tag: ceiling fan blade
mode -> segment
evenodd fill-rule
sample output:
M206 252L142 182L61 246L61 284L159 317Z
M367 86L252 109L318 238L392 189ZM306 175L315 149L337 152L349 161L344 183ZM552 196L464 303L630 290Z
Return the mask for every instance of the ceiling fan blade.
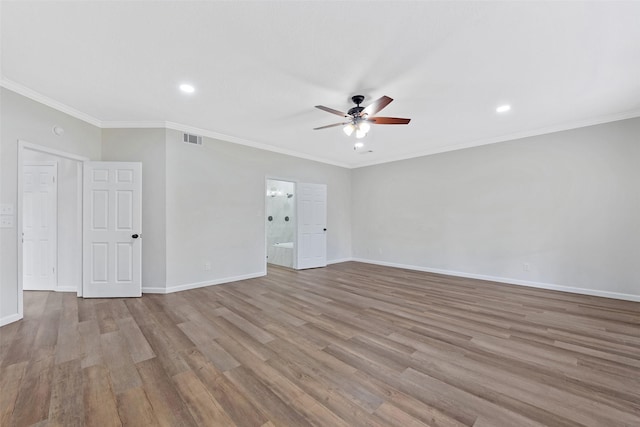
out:
M365 115L372 116L380 111L393 101L393 99L387 96L383 96L368 106L362 111L360 115L363 116Z
M366 121L371 122L375 124L407 124L409 123L411 119L405 118L382 117L370 117L372 118L367 118Z
M344 117L348 117L347 113L341 112L337 110L327 107L320 105L315 106L315 107L324 111L334 114Z
M337 123L320 127L315 128L312 130L316 130L325 129L327 128L339 126L346 125L351 122L345 122L341 123Z

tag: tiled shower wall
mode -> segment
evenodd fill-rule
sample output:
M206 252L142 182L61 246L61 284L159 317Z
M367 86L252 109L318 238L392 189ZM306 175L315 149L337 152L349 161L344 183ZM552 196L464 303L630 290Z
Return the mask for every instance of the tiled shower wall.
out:
M267 180L267 199L266 204L267 226L267 261L270 263L292 268L295 243L295 206L294 183L282 181ZM291 245L278 245L283 243L291 243ZM288 194L293 196L288 198Z

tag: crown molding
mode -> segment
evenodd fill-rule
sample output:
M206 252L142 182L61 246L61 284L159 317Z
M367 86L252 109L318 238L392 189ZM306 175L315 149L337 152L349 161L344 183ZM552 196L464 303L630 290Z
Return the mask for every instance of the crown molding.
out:
M383 160L373 161L361 164L348 166L353 169L421 157L453 151L515 140L586 127L640 117L640 110L631 110L625 112L583 120L568 122L521 132L467 142L444 147L439 147L410 154L396 156Z
M0 78L0 86L40 103L78 119L84 121L97 127L102 127L102 122L98 119L92 116L46 96L9 79L3 77Z
M292 150L287 149L253 141L204 129L167 121L165 128L169 129L192 133L214 139L225 141L242 145L263 150L291 156L330 165L346 168L351 168L350 164L333 161Z
M168 122L162 121L102 121L100 127L103 129L119 129L117 128L128 129L134 128L143 129L147 129L166 128L166 123Z
M9 79L2 77L0 79L0 86L47 106L102 129L127 128L140 128L144 129L155 128L163 128L187 132L197 134L206 137L225 141L255 148L335 166L346 168L352 167L345 163L331 161L326 159L310 155L293 150L285 149L205 129L195 127L178 123L163 121L103 121L73 108L63 103L59 102Z
M346 168L352 167L345 163L336 162L292 150L285 149L266 144L253 141L234 136L221 133L210 130L173 122L165 121L102 121L102 129L125 128L136 128L140 129L157 128L162 128L195 134L209 138L237 144L286 155L331 165Z
M197 134L206 137L229 142L321 163L350 169L354 169L442 153L536 136L634 118L640 117L640 110L638 109L610 115L563 123L537 129L461 143L445 147L439 147L403 155L393 156L386 159L354 164L333 161L300 152L221 133L210 130L167 121L103 121L44 95L2 76L0 80L0 86L102 129L125 128L163 128Z

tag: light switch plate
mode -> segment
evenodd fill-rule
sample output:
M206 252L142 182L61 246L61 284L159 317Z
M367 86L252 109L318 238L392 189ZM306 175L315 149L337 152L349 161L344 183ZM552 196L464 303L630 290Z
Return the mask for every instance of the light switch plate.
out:
M14 218L13 216L3 215L4 216L0 216L0 228L13 228L14 222Z
M14 213L14 206L11 204L0 204L0 215L13 215Z

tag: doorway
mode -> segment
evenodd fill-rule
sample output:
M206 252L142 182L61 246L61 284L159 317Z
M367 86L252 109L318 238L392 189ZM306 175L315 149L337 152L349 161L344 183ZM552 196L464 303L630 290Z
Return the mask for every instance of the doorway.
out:
M266 217L266 251L267 263L290 268L296 268L296 208L295 189L296 187L294 182L271 179L267 179L266 184L266 201L265 205Z
M23 290L48 290L62 292L74 292L82 296L82 164L87 158L20 140L18 144L18 202L17 207L18 237L18 301L19 315L23 314ZM55 181L55 187L47 189L44 182L50 179ZM39 271L40 279L34 281L34 273ZM46 165L55 170L55 174L46 169ZM46 245L41 240L50 240ZM32 229L35 224L40 230ZM44 277L47 272L51 273L48 277Z

